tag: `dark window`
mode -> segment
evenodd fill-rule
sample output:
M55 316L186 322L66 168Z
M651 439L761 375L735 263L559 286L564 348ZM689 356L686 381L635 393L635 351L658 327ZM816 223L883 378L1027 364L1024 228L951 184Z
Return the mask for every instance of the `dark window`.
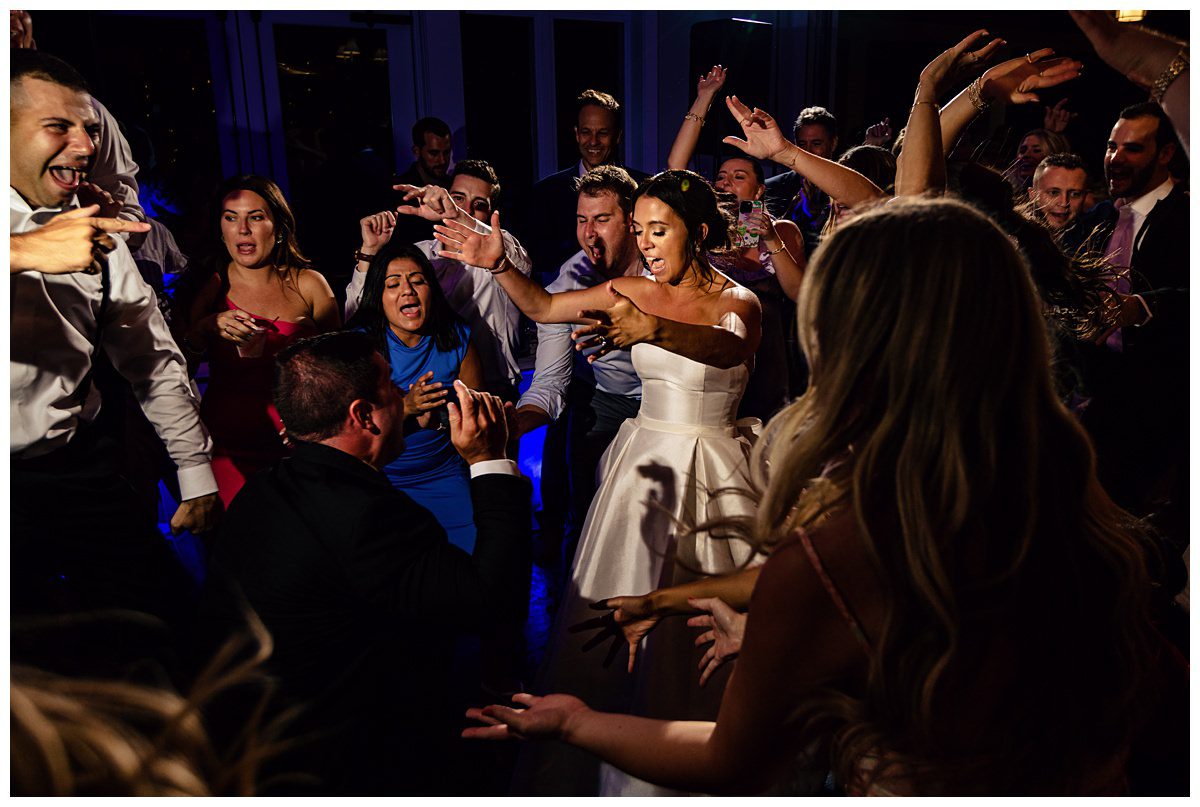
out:
M624 86L623 64L624 26L622 22L602 22L582 20L555 20L554 28L557 119L557 162L560 169L578 162L580 158L574 132L577 116L575 100L582 91L590 88L610 93L621 103L624 117L628 117Z
M463 12L460 19L466 117L467 158L487 160L493 167L500 178L504 199L512 199L516 193L530 186L536 179L535 142L531 134L535 129L534 107L533 22L530 17L509 15L492 15Z
M395 170L386 31L379 29L277 24L273 28L290 192L301 245L327 277L339 278L343 266L350 266L345 257L356 245L357 219L392 206L391 178Z
M122 125L140 170L137 176L143 208L172 229L182 249L190 255L203 254L206 234L199 215L222 172L218 144L209 48L203 19L160 15L35 11L32 15L38 48L68 61L85 76L94 94Z

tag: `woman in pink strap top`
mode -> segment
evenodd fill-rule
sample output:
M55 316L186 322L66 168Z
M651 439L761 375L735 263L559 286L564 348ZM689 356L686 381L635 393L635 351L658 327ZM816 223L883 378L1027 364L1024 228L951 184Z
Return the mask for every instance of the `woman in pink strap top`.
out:
M270 398L274 355L293 340L340 327L340 314L328 282L299 251L294 217L277 184L264 177L249 175L227 179L215 198L219 201L219 236L227 253L218 260L218 267L193 302L183 345L193 355L207 354L210 380L201 402L201 415L214 441L214 469L223 504L227 507L250 475L284 456L285 448L280 432L282 426Z
M656 720L594 711L570 695L515 695L516 708L493 706L467 713L485 725L464 732L478 738L554 738L582 748L630 774L668 787L719 793L761 791L789 774L804 750L850 794L1120 793L1126 789L1125 764L1149 717L1161 706L1173 658L1148 618L1149 577L1136 527L1099 487L1089 438L1055 395L1044 318L1024 260L997 226L959 201L897 200L846 222L814 253L797 301L802 343L813 373L810 391L775 417L755 447L750 466L763 495L751 529L771 555L762 568L648 595L607 601L619 623L641 616L641 634L663 613L686 610L686 595L724 598L749 613L739 655L715 722ZM679 679L697 672L680 665Z

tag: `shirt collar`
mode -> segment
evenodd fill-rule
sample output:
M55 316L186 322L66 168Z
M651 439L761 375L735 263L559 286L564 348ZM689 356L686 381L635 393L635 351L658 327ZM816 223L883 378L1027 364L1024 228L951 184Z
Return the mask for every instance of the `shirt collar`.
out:
M1169 175L1166 180L1156 188L1129 202L1127 206L1140 216L1146 217L1158 202L1170 195L1175 183Z
M10 184L10 210L15 210L19 212L31 215L35 214L48 213L56 215L66 210L76 208L80 206L76 195L72 195L69 200L60 207L55 208L41 207L34 210L21 194L14 188Z

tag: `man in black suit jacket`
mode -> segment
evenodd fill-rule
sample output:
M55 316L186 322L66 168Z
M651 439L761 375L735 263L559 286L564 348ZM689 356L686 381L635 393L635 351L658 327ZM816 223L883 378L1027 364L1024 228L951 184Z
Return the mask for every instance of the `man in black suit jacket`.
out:
M534 271L544 286L553 280L560 266L578 251L575 232L576 180L592 169L605 164L615 164L619 157L623 130L620 104L611 94L588 88L577 99L577 121L574 131L580 157L578 162L539 181L515 204L506 227L517 236L528 251ZM648 176L644 172L625 168L638 184Z
M1105 255L1120 268L1128 266L1128 285L1119 285L1115 323L1120 332L1092 351L1092 401L1082 417L1096 444L1101 482L1118 503L1140 516L1158 512L1162 529L1182 547L1186 545L1189 336L1189 195L1184 184L1173 181L1168 169L1177 148L1174 128L1158 105L1146 102L1123 110L1109 137L1103 165L1113 202L1102 203L1080 217L1063 238L1069 250L1083 243L1095 254ZM1113 235L1121 216L1131 217L1132 245L1130 253L1116 256Z
M459 406L450 403L450 439L472 468L471 490L479 536L473 556L452 545L432 514L391 485L380 469L403 450L403 396L391 381L389 368L365 334L342 332L306 339L278 354L274 399L295 448L293 455L249 481L231 507L213 555L214 582L205 612L228 616L230 601L221 591L238 591L274 637L274 651L266 666L279 679L280 708L295 705L304 709L287 734L305 741L271 766L272 773L303 773L310 781L283 788L285 792L358 794L455 792L447 761L461 723L445 687L454 634L521 617L526 608L530 577L530 485L503 455L508 432L500 399L456 383Z

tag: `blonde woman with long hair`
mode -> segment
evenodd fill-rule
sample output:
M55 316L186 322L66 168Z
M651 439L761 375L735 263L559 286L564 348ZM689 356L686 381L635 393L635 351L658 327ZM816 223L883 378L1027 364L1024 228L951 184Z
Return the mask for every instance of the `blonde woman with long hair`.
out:
M770 555L754 583L742 649L715 722L661 721L594 711L572 696L517 694L519 708L492 706L468 714L486 725L466 730L467 737L559 739L642 778L672 787L711 792L755 792L786 776L807 747L850 793L1123 793L1129 751L1151 705L1166 650L1147 617L1148 575L1135 528L1099 487L1088 437L1054 395L1045 325L1027 266L1004 234L984 217L957 201L901 200L862 214L837 230L815 253L798 296L801 341L813 373L809 391L772 421L750 460L763 494L752 528Z

